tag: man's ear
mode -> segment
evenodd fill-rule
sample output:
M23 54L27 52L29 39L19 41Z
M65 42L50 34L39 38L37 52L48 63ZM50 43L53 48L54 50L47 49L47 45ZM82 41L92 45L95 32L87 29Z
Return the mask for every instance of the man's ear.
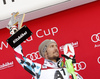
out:
M45 59L47 59L47 50L44 55Z

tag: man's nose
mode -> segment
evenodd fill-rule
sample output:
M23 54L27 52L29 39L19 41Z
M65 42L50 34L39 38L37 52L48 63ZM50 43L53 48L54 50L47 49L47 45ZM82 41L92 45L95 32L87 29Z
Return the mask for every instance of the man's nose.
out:
M55 46L55 49L58 50L58 48L59 47Z

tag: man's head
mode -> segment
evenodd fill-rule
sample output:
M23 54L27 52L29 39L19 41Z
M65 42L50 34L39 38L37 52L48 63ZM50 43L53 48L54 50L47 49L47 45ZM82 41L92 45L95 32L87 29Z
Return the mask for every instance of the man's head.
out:
M39 53L43 58L51 60L57 60L55 59L59 58L59 52L57 44L54 40L48 39L46 40L45 40L40 44L39 49Z

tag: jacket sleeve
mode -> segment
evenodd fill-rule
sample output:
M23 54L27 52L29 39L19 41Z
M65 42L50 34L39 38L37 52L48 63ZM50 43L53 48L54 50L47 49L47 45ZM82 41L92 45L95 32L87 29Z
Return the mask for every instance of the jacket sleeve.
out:
M15 57L19 64L27 71L36 79L39 79L41 71L41 64L37 63L33 63L31 60L25 57L24 56L23 54L21 45L17 46L14 50L15 50Z

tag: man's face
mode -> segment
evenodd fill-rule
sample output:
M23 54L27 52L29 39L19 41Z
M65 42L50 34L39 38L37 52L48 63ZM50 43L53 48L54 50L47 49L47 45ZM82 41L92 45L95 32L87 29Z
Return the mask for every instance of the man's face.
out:
M59 52L58 47L56 43L51 43L47 48L47 50L45 54L46 58L47 59L52 60L56 60L59 56Z

